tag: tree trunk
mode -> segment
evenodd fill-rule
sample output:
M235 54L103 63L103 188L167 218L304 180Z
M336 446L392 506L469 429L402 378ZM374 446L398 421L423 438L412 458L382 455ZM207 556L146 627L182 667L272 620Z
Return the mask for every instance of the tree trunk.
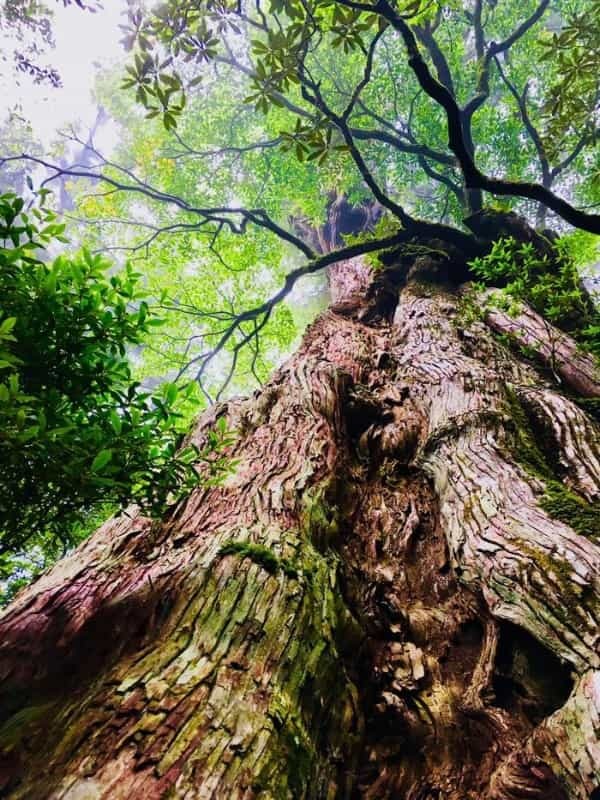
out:
M433 274L427 258L419 256L407 276L392 266L373 283L363 263L349 263L335 271L334 305L307 330L300 351L253 397L225 402L205 413L192 436L200 443L220 416L238 433L231 454L237 466L223 486L200 488L158 523L134 514L113 520L16 598L0 620L1 796L31 800L158 799L396 798L400 800L539 800L600 797L599 538L600 451L596 424L566 384L590 398L600 397L600 377L593 362L576 352L555 382L556 348L533 340L551 329L526 308L530 342L542 362L538 368L505 347L491 330L526 335L498 311L474 320L465 294ZM573 343L560 334L561 353Z

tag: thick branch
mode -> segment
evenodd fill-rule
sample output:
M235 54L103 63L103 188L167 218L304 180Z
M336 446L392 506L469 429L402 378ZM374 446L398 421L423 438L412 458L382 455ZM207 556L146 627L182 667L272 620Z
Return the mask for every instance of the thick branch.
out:
M595 233L600 233L600 214L588 214L576 208L541 185L522 181L510 181L485 175L477 167L468 149L464 138L462 112L455 100L446 87L432 75L420 52L415 36L409 26L396 12L386 0L380 0L373 6L346 0L336 0L344 5L362 10L374 10L385 18L402 35L409 57L409 63L422 89L445 110L447 118L449 146L458 159L464 178L467 189L478 188L496 194L526 198L541 202L575 227ZM501 44L490 46L490 52L496 53L508 48L518 36L516 32Z
M493 306L486 308L485 322L496 332L509 335L517 345L533 350L544 364L548 366L556 377L558 382L562 382L584 397L595 398L600 397L600 372L594 358L580 349L573 338L551 325L542 317L523 303L518 314L511 316L508 312ZM484 306L491 292L481 298Z
M454 96L456 96L454 85L450 69L447 61L442 51L436 41L429 26L416 26L415 31L417 36L421 42L426 48L434 65L439 80L448 90Z

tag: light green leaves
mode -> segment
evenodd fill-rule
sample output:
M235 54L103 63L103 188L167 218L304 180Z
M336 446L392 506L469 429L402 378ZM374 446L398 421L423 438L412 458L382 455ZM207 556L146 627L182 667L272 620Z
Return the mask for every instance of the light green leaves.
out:
M108 464L112 459L113 453L111 449L103 449L96 455L90 467L90 471L93 473L97 473L101 472Z

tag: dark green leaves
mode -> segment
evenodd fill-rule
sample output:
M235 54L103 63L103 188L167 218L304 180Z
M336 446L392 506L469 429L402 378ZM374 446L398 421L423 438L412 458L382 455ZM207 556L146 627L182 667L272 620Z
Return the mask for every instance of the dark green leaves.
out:
M227 468L221 452L230 439L225 431L217 428L204 451L194 447L179 449L183 425L179 405L188 402L190 391L168 382L151 393L133 380L126 352L142 345L157 319L139 286L140 275L130 265L111 275L112 265L88 250L47 263L37 257L36 248L61 236L62 228L50 213L37 210L27 217L21 200L13 195L0 196L0 217L5 221L0 242L0 555L23 552L34 540L41 549L73 545L75 527L103 504L115 509L136 502L146 514L157 515L199 483L198 465L206 464L207 480L216 480Z
M298 119L293 132L281 131L282 142L281 147L282 151L293 151L299 161L311 161L316 160L318 164L323 164L332 151L347 147L343 144L339 144L340 136L338 132L334 138L335 129L325 118L318 118L315 124L304 124ZM338 143L334 143L336 139Z

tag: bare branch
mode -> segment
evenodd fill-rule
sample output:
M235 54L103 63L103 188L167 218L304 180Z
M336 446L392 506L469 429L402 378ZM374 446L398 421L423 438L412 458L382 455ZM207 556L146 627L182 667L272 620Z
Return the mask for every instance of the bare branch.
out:
M9 162L21 160L39 164L54 172L44 181L46 183L66 175L88 179L105 183L121 191L141 194L154 201L171 204L188 213L199 216L208 221L226 226L235 234L243 234L248 222L267 230L296 247L308 258L313 258L314 252L296 236L273 221L264 209L247 209L239 207L232 208L224 206L212 207L197 207L187 202L178 196L157 189L138 178L125 168L117 167L131 178L132 183L125 183L100 172L95 172L89 169L62 167L35 156L24 154L0 159L0 166Z
M383 30L380 30L372 39L369 46L363 76L355 88L347 105L341 116L342 119L346 122L353 110L359 98L361 93L370 81L372 72L373 62L376 47L383 34Z
M224 145L213 149L200 151L192 147L185 142L177 131L171 131L183 149L183 152L171 154L168 157L174 160L186 157L192 157L202 159L208 159L230 154L241 155L250 152L269 149L280 145L283 140L280 136L268 140L257 142L242 146Z

